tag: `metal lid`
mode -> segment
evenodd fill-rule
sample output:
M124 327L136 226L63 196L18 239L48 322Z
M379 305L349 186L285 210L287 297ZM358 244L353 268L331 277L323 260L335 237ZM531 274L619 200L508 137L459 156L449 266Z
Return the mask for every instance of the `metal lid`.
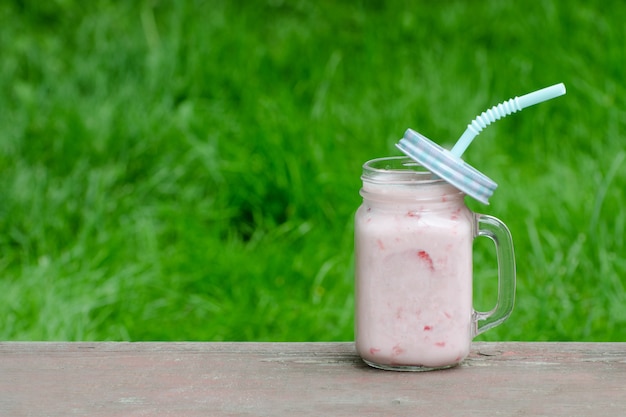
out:
M450 152L412 129L408 129L403 137L396 146L408 156L438 176L468 195L485 204L489 204L488 200L497 186L495 182Z

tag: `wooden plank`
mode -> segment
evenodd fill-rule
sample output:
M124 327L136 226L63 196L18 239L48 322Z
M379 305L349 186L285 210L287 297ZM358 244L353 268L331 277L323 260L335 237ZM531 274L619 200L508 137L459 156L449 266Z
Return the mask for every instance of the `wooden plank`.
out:
M386 415L469 416L610 416L626 414L626 343L474 343L470 358L460 366L449 370L424 373L389 372L368 368L356 355L351 343L33 343L9 342L0 344L0 416L205 416L356 415L363 416Z

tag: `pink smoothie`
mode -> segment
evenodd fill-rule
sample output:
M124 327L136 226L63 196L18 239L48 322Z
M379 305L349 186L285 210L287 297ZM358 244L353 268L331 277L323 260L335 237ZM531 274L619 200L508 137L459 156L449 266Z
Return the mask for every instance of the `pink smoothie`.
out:
M464 204L463 195L453 187L441 181L435 181L418 192L364 182L362 193L364 200L355 217L356 275L356 348L361 357L371 364L386 367L417 367L434 368L452 366L459 363L468 355L472 336L472 243L475 232L474 216Z

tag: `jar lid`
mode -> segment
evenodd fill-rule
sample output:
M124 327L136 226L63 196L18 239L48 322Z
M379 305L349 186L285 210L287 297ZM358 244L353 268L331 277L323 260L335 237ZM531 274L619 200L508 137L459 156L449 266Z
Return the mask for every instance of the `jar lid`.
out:
M408 156L438 176L468 195L485 204L489 204L488 200L497 186L495 182L453 154L414 130L408 128L403 137L396 146Z

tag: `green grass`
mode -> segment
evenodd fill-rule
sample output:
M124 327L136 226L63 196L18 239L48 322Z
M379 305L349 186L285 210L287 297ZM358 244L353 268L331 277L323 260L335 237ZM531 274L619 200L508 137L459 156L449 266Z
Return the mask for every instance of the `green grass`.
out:
M0 4L0 336L1 340L352 340L353 319L353 214L359 204L360 167L367 159L400 153L393 147L408 126L449 147L477 114L503 100L563 81L568 95L511 116L486 128L463 157L500 184L488 207L468 200L473 210L497 216L510 226L515 243L518 274L517 304L509 321L480 337L484 340L555 340L612 341L626 340L626 211L626 89L624 82L626 5L619 1L449 1L439 2L229 1L11 1ZM495 267L489 244L476 243L477 307L486 309L492 306Z

